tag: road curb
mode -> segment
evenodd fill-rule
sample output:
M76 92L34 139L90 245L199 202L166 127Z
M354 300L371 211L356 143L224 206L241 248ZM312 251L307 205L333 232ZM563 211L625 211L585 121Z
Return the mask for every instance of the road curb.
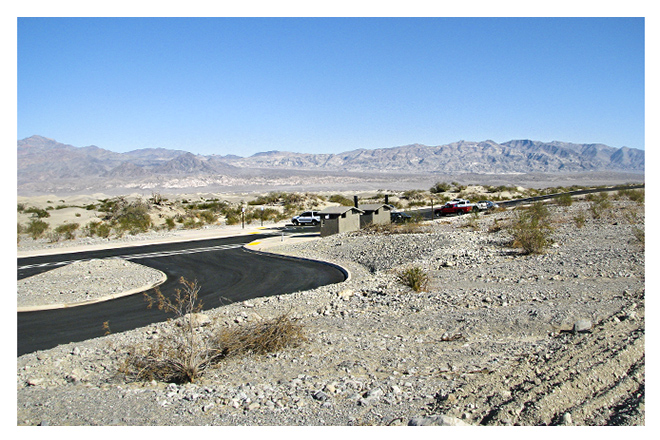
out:
M161 271L157 271L161 273L161 278L156 282L126 291L101 297L96 299L72 303L57 304L53 304L38 306L17 307L17 313L39 311L60 309L69 308L93 304L107 301L144 292L154 288L164 283L167 279L166 274Z

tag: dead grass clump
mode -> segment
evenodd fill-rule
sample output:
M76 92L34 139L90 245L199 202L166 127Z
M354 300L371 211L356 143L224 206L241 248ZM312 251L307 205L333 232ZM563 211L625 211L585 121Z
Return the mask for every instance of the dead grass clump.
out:
M194 382L208 370L217 367L222 360L230 356L236 356L250 353L261 354L280 350L286 347L298 345L306 340L302 325L285 314L276 318L223 331L204 330L194 317L201 311L202 303L197 299L200 288L196 281L187 281L183 277L179 280L183 288L177 289L173 298L166 298L157 287L155 296L145 295L150 307L156 304L160 310L173 313L177 319L169 321L171 325L165 335L145 345L129 347L127 358L119 370L128 380L145 381L159 381L173 383L183 383Z
M216 345L222 349L222 357L238 356L249 354L264 354L279 351L288 347L295 347L307 341L302 324L297 319L291 318L287 313L275 318L245 325L226 330L220 333L216 340Z
M403 234L415 234L424 232L423 225L418 221L413 221L397 224L398 223L378 224L371 223L360 230L361 233L368 234L388 235Z

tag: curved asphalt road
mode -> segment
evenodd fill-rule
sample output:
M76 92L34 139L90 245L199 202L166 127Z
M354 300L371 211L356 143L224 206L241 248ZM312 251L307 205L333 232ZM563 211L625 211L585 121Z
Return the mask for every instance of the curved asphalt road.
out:
M167 274L168 280L160 286L162 293L169 297L180 286L178 280L182 276L189 280L196 279L201 287L199 297L206 309L254 298L296 292L343 281L347 276L339 268L323 263L277 256L245 250L241 245L267 235L246 236L188 242L163 244L18 259L18 280L60 266L52 265L56 260L64 261L121 256L137 263L160 270ZM147 309L143 295L137 294L90 305L43 311L18 313L18 355L51 348L61 344L80 341L104 335L103 323L107 321L113 334L165 320L170 316L156 309Z

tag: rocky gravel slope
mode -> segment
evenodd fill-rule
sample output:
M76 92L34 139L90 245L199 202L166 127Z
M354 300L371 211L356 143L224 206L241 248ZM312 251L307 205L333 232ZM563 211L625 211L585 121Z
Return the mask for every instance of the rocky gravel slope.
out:
M301 319L309 342L276 353L229 359L194 384L130 383L117 372L129 346L154 343L169 333L173 324L165 323L21 356L17 362L17 425L389 425L412 424L534 425L645 425L645 300L644 245L633 235L633 227L644 228L644 207L629 201L619 199L603 217L594 220L585 201L566 207L551 207L554 243L543 254L526 256L509 246L510 236L500 227L512 213L502 212L481 216L475 221L459 217L435 220L413 234L391 235L365 233L341 234L274 250L280 253L330 261L343 265L352 273L349 281L308 291L233 304L205 312L209 319L201 332L253 322L287 313ZM431 274L427 290L417 294L398 280L398 272L414 264ZM573 219L583 213L587 220L579 229Z

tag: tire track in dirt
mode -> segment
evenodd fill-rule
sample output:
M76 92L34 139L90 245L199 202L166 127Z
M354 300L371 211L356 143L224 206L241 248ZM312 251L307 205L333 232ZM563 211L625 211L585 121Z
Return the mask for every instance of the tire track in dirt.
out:
M645 363L644 346L645 340L643 306L638 308L631 302L617 313L598 322L589 333L576 333L564 331L558 334L536 353L518 359L506 368L480 375L464 375L463 381L453 394L438 395L430 411L435 414L446 414L465 419L470 419L471 423L486 425L553 425L570 424L581 425L632 424L643 425Z

